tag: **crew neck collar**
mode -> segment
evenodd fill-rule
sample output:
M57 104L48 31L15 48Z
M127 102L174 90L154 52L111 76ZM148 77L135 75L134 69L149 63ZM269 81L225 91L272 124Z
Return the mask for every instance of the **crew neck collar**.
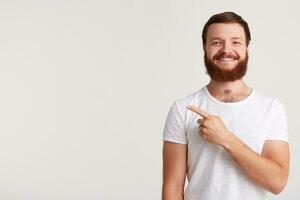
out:
M243 104L247 102L254 96L255 92L256 91L252 88L251 87L252 91L251 92L247 97L240 101L234 102L224 102L217 99L213 96L210 93L207 87L207 84L204 88L204 90L207 96L213 101L219 104L227 105L232 106Z

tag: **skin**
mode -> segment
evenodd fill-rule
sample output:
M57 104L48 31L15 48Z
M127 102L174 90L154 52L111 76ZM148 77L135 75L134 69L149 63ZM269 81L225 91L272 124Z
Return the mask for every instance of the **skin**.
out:
M264 145L262 155L257 154L227 129L220 117L212 115L198 108L192 106L188 106L188 109L196 113L202 117L202 119L198 119L199 129L199 133L201 137L211 143L222 146L232 157L243 170L250 179L258 185L275 194L277 194L281 192L286 184L288 176L289 162L289 156L288 143L279 141L267 141Z
M259 186L275 194L279 194L284 188L287 182L289 170L289 163L290 157L288 142L271 140L265 141L263 148L262 153L258 154L241 141L232 133L228 130L219 116L212 115L199 108L188 106L187 109L198 114L202 118L198 120L199 128L199 136L211 143L223 147L248 177L251 180ZM185 179L187 171L187 145L174 143L165 141L163 145L163 177L162 200L183 200L184 192ZM240 56L240 60L244 58L248 49L246 42L245 34L243 29L240 25L235 23L227 24L217 23L210 26L207 33L207 44L203 48L211 59L218 53L223 52L227 55ZM219 82L211 80L207 86L210 94L220 101L227 102L234 102L243 100L253 91L242 79L230 82ZM215 63L220 67L228 70L233 69L238 61L236 60L230 62L226 61L214 60Z
M225 57L236 57L240 56L240 59L244 59L246 57L246 53L248 49L246 45L246 38L243 28L239 24L233 23L229 24L217 23L216 24L212 24L209 28L207 32L207 40L206 45L203 49L207 54L208 58L210 59L222 69L230 70L235 67L239 60L235 59L232 61L224 61L212 58L220 52L225 54Z

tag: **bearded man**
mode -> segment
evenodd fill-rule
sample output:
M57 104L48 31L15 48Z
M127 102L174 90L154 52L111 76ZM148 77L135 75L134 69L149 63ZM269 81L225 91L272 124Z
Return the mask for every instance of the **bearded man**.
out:
M240 16L232 12L225 12L214 15L208 20L203 29L202 36L205 64L207 72L211 79L209 83L194 93L175 101L171 107L166 120L163 135L163 175L162 200L262 200L266 198L267 191L277 195L283 190L287 182L289 167L289 149L286 113L283 105L278 99L264 95L247 85L243 79L247 71L248 55L248 48L251 38L250 32L247 22ZM185 185L186 175L188 182L186 189Z

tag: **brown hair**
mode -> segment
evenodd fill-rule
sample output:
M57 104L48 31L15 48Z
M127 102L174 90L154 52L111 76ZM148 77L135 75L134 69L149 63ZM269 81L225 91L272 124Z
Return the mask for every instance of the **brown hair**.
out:
M246 21L240 16L233 12L225 12L217 14L216 14L211 17L210 18L206 23L202 31L202 38L203 46L207 45L206 44L206 41L207 31L210 25L216 23L236 23L240 24L243 28L246 36L246 45L248 46L250 42L251 38L250 30Z

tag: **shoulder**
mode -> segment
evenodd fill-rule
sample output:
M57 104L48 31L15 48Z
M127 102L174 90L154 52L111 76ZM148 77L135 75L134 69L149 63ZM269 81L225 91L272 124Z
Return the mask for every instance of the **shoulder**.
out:
M265 94L262 93L256 90L255 91L255 100L260 102L261 104L268 105L271 107L280 105L284 105L283 104L279 98L275 97Z
M203 88L202 88L198 90L197 91L185 96L185 97L180 98L175 100L172 106L175 107L177 107L175 108L179 110L177 111L185 111L187 106L187 105L194 104L195 101L197 101L201 100L204 92Z
M277 97L272 96L261 93L262 92L255 91L255 104L257 105L261 105L261 109L263 106L269 113L273 113L274 111L279 110L284 111L284 105L282 101Z

